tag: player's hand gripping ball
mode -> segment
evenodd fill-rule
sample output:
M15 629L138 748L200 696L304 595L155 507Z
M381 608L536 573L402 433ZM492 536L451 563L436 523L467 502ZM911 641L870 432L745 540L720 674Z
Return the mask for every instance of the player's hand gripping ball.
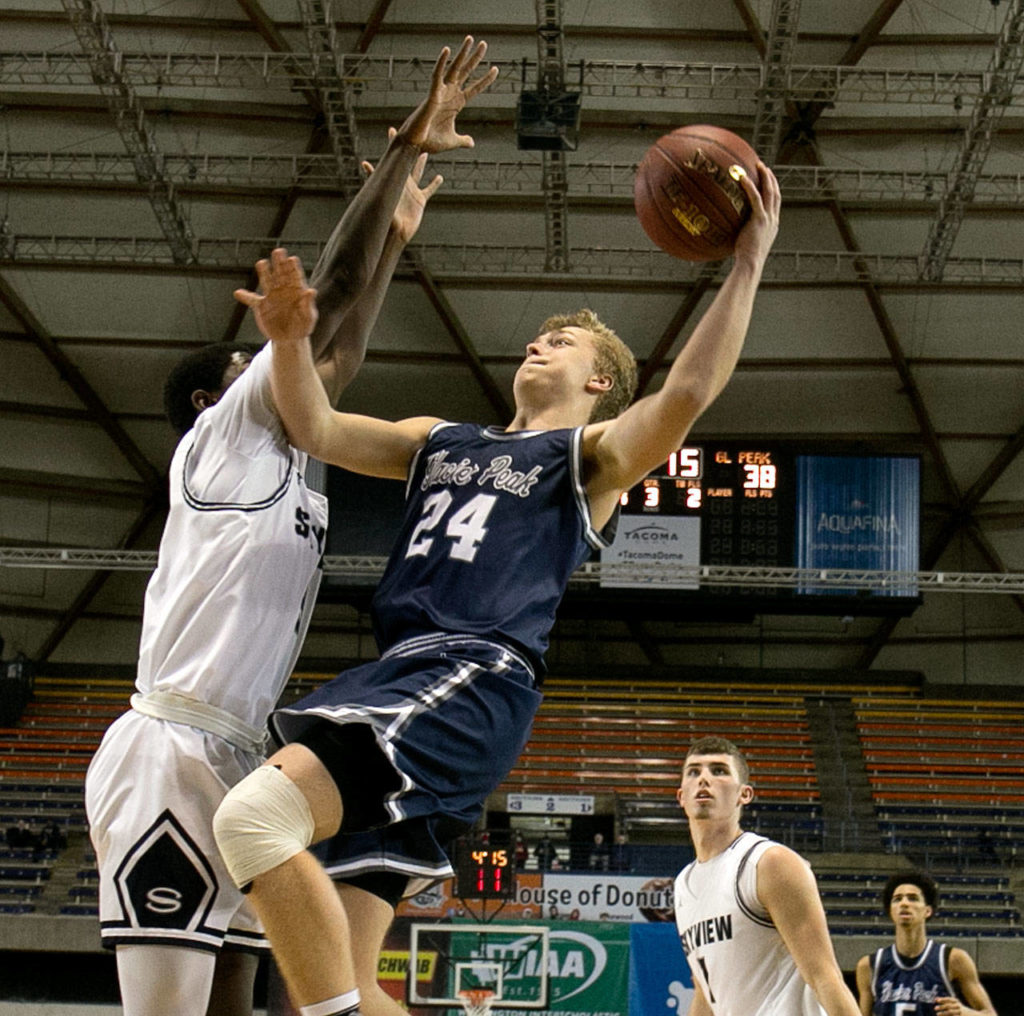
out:
M719 260L731 254L738 234L752 210L739 180L745 174L759 187L758 157L753 148L737 135L725 129L706 125L694 125L680 128L660 138L647 152L636 173L634 184L634 202L638 219L650 239L669 254L688 261Z

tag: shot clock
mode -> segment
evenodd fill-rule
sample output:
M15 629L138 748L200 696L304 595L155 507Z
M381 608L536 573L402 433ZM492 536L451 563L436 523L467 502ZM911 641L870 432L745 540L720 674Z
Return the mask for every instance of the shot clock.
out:
M515 868L511 850L506 847L491 844L488 839L481 836L471 836L460 839L456 844L455 871L455 895L461 899L509 900L514 898L516 889Z

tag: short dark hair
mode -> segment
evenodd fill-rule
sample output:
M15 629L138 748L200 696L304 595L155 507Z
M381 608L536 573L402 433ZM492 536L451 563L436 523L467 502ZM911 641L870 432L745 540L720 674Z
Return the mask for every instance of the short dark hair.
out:
M894 873L887 881L881 895L884 913L889 914L892 898L898 886L905 884L912 884L921 890L925 902L935 914L939 900L939 890L934 880L924 872L913 870L907 871Z
M730 756L734 760L739 778L741 783L746 784L750 783L750 772L749 765L742 751L732 742L724 737L716 736L703 736L692 743L688 749L684 763L692 756L699 756L725 754Z
M236 353L242 353L252 358L260 347L245 343L216 343L201 347L186 354L171 371L166 380L163 393L165 414L177 433L182 435L192 428L199 413L192 401L192 394L197 390L216 391L223 386L224 373Z

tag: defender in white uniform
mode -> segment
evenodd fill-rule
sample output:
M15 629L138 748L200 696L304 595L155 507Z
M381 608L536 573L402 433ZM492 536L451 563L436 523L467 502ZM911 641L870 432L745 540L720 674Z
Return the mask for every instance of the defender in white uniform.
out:
M258 926L227 877L211 834L212 808L233 784L262 763L266 720L293 668L316 596L327 521L326 497L307 488L303 478L306 456L289 447L269 393L269 347L260 352L214 406L203 412L179 444L170 466L170 510L160 546L159 562L146 591L137 679L131 710L111 726L89 768L86 803L101 874L101 933L105 944L187 944L216 952L225 942L242 947L263 945Z
M254 356L248 347L218 346L191 353L172 373L164 401L172 422L183 435L170 467L170 508L155 572L147 588L137 679L130 710L109 728L86 776L86 806L100 872L101 932L105 946L115 947L125 1016L179 1016L183 1014L251 1015L257 949L266 948L260 925L225 869L212 835L212 815L229 789L264 761L266 723L297 658L316 596L327 523L327 500L304 485L305 456L289 445L275 407L269 382L270 347ZM392 138L379 166L346 210L312 279L320 319L314 335L318 372L332 403L355 374L395 265L441 179L419 186L428 150L439 151L468 143L454 132L454 111L445 104L445 83L435 76L428 96Z
M736 746L724 738L705 737L694 743L687 754L677 799L686 813L697 856L675 879L675 921L696 988L689 1016L859 1016L859 1010L839 971L813 874L804 859L785 846L740 829L741 810L754 796L745 759Z

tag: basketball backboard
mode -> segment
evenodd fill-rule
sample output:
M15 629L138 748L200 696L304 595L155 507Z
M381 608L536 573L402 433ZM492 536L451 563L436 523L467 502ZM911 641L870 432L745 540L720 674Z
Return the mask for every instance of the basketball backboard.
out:
M543 925L505 924L495 922L484 924L473 923L413 924L410 928L409 970L418 970L427 960L438 975L426 984L411 977L406 984L406 998L409 1005L432 1007L463 1007L461 993L483 988L493 991L493 1006L502 1009L545 1009L548 1004L549 928Z

